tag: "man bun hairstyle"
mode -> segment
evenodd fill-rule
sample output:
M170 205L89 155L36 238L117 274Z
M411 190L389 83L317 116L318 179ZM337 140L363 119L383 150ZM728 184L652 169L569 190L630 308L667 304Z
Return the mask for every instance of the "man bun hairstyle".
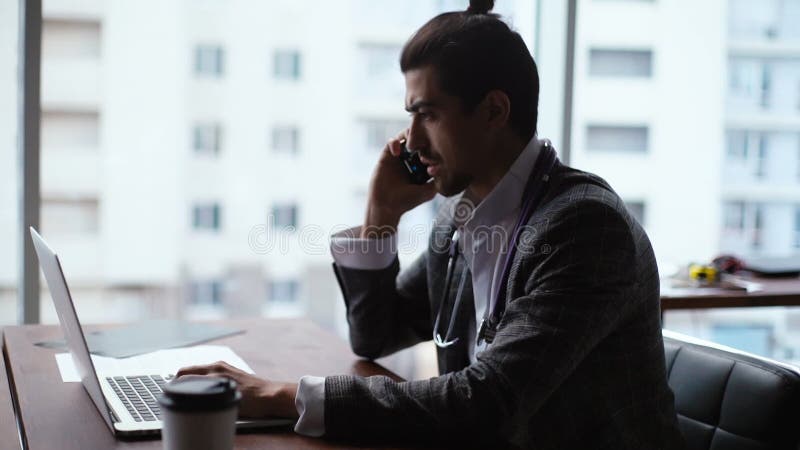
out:
M494 4L494 0L470 0L470 4L467 9L467 13L476 14L486 14L493 9Z
M470 0L469 8L465 11L443 13L430 20L412 35L403 47L400 59L400 66L403 73L428 66L433 67L440 87L444 92L459 98L465 111L470 113L482 101L491 90L501 90L508 96L511 104L510 123L512 130L527 142L535 135L538 116L539 78L536 65L521 36L502 21L499 15L490 12L494 5L494 0Z

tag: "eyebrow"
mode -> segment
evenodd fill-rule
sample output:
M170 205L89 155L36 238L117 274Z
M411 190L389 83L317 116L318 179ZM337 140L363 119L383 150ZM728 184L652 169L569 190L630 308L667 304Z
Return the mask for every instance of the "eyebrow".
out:
M427 107L435 107L436 103L432 101L418 100L405 108L406 111L411 113L418 112L420 108Z

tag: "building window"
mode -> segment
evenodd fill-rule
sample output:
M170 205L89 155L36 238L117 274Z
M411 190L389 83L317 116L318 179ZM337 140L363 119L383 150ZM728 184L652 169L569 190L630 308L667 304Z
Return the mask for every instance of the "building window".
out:
M760 133L758 137L758 146L756 166L755 176L760 179L764 179L766 175L766 171L768 148L768 136L764 133Z
M268 300L271 302L290 303L294 303L298 300L299 290L299 284L297 280L274 280L268 283Z
M795 207L794 233L794 248L800 248L800 206Z
M42 224L42 231L49 234L94 234L98 232L99 226L99 200L95 198L74 199L54 198L45 198L42 202L41 220Z
M192 222L194 230L207 230L216 231L221 228L221 209L219 204L214 203L195 205L193 208L193 215Z
M714 324L712 330L713 341L720 344L765 357L772 357L771 353L773 346L773 327L770 325L746 324Z
M732 97L737 97L748 98L755 94L758 90L760 76L757 62L753 60L745 58L740 58L736 57L729 60L729 90Z
M768 108L770 103L771 88L772 82L772 73L770 65L765 63L762 67L761 86L761 90L760 105L764 108Z
M298 208L296 204L281 204L272 206L271 215L275 228L280 229L296 229L298 220Z
M797 137L798 141L797 162L796 168L797 166L797 177L799 181L800 179L800 134L798 134Z
M209 76L217 78L222 77L224 70L224 51L220 45L199 45L195 47L194 58L194 70L197 75Z
M221 149L221 139L222 132L221 125L217 123L202 123L200 124L195 124L193 128L193 135L192 140L195 153L209 155L218 155Z
M629 212L636 220L640 224L645 224L645 215L646 209L644 201L626 201L625 204Z
M727 232L731 232L738 233L743 231L745 227L745 202L737 201L735 202L727 202L724 206L724 227Z
M99 145L99 112L62 111L41 111L41 131L42 147L47 150L54 149L58 150L65 149L97 149Z
M101 51L101 24L97 22L80 20L53 20L45 18L42 28L42 59L46 61L63 59L76 60L86 60L99 59Z
M756 40L767 39L775 39L782 36L787 30L783 29L781 17L791 17L793 1L774 0L764 1L742 0L728 0L728 24L729 36L735 39L752 39Z
M644 153L648 151L649 139L649 128L646 126L612 126L590 125L587 127L586 144L587 150L592 151L614 151Z
M739 130L729 130L727 133L727 154L730 160L746 160L747 158L750 135L747 131Z
M298 153L300 136L299 129L293 126L277 126L272 129L271 144L273 150L277 152L283 152L293 154Z
M223 302L222 299L222 282L215 280L210 280L206 281L194 281L190 283L189 290L189 299L191 304L205 306L221 306Z
M763 210L763 206L758 204L753 207L754 208L753 215L754 213L753 224L753 231L752 240L751 244L753 249L760 249L763 244L763 231L764 225Z
M389 44L365 44L360 44L359 49L364 65L364 75L369 79L383 79L392 77L400 73L398 57L401 51L401 47Z
M652 76L652 50L628 50L606 49L590 49L589 73L591 76L608 77L637 77L648 78Z
M798 82L797 89L797 103L796 105L799 112L800 110L800 82Z
M273 61L274 75L276 79L296 80L300 79L301 73L301 68L300 53L295 50L275 50Z
M400 120L390 120L372 119L363 121L367 148L371 150L383 150L388 140L396 137L402 131L408 127L408 122Z

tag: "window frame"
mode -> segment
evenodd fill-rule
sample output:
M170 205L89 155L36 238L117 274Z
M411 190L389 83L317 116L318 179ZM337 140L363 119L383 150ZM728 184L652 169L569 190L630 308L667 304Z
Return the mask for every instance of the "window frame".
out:
M202 77L218 79L224 77L225 71L225 51L221 44L198 43L194 45L193 60L193 74L197 77Z

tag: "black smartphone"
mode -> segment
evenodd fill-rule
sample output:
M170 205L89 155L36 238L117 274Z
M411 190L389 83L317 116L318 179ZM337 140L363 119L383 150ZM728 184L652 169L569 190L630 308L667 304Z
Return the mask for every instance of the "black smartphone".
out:
M427 166L421 162L418 152L412 152L407 149L405 140L401 140L401 151L400 158L409 175L410 181L415 184L426 184L431 178L427 172Z

